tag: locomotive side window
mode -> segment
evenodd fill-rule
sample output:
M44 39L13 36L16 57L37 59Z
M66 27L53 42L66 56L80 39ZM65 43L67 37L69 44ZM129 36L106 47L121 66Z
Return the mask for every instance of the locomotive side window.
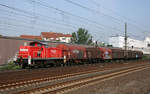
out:
M35 46L35 44L30 44L31 46Z
M45 45L45 48L48 48L48 45Z
M41 44L37 44L37 46L41 47L42 45Z
M38 51L37 56L40 57L41 55L41 51Z
M41 47L43 44L39 42L32 42L31 41L30 46L36 46Z

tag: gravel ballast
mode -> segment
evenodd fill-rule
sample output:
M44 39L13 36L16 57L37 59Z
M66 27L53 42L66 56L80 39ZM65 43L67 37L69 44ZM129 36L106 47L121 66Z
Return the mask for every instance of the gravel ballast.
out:
M73 91L66 93L69 94L150 94L150 93L148 93L150 90L150 69L147 69L145 70L133 73L120 77L116 78L106 81L98 83L94 85L87 86Z

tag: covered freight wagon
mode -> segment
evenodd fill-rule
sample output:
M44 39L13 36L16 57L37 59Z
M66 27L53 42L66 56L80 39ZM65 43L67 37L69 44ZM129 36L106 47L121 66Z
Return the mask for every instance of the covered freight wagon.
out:
M62 44L58 44L56 47L62 50L62 55L64 58L65 60L66 58L66 61L78 62L86 59L86 51L85 47L80 45L76 45Z
M118 48L110 48L112 51L112 58L113 60L118 59L124 59L124 54L125 56L124 51L125 50Z
M99 49L100 48L92 47L87 47L86 50L86 54L88 62L91 63L100 61L101 57L101 53Z

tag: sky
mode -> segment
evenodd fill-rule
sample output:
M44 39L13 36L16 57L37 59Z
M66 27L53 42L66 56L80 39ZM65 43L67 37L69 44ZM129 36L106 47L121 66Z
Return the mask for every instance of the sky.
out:
M149 10L150 8L149 3L150 5L150 0L0 0L0 34L3 35L8 36L31 35L40 35L41 32L58 32L67 34L71 34L73 32L77 31L79 27L87 29L91 35L92 35L94 40L102 41L107 42L110 36L120 35L124 36L124 24L127 23L128 36L136 39L143 40L145 37L150 35L150 14Z

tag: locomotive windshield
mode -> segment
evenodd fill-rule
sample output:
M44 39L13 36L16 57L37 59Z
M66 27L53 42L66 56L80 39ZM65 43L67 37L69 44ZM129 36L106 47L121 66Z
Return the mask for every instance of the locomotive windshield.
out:
M44 43L38 42L32 42L31 41L30 46L36 46L41 47L43 45L47 47L48 46Z

